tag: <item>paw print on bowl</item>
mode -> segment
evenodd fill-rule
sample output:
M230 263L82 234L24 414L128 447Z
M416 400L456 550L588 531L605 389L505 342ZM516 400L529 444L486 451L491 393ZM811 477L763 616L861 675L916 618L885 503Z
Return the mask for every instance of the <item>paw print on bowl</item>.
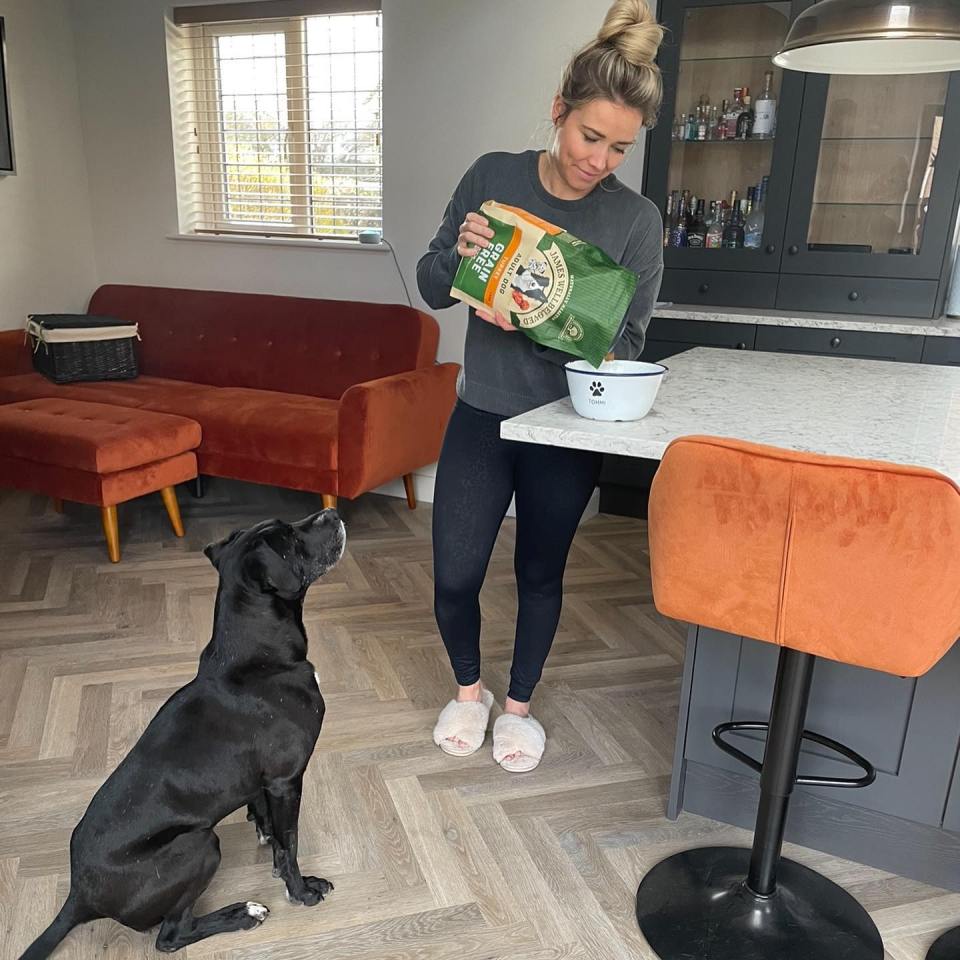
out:
M590 392L593 397L602 397L605 389L603 384L599 381L594 380L590 385Z

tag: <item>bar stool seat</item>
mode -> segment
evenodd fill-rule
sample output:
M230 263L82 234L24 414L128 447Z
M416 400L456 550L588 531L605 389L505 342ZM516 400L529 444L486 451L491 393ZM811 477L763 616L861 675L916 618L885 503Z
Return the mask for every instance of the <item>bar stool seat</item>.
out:
M960 927L956 927L940 936L931 947L925 960L957 960L960 956Z
M714 743L760 773L760 800L752 849L707 847L682 852L657 864L640 882L636 905L638 924L658 957L671 960L883 960L881 936L863 906L839 886L814 871L780 856L790 799L795 783L862 788L876 777L869 762L841 744L803 729L816 657L904 676L919 676L935 665L960 635L960 489L947 477L927 469L802 453L715 437L684 437L669 445L654 481L649 502L650 563L655 605L665 616L778 645L781 650L768 724L725 722L714 731ZM797 776L802 739L812 739L862 768L856 777L826 779ZM740 728L763 729L767 736L762 764L725 742L724 734Z

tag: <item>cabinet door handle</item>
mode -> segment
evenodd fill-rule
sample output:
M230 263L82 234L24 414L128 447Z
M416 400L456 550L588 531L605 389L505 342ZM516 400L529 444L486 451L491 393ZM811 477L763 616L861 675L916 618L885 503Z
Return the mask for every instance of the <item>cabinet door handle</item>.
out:
M773 244L771 244L766 247L766 254L775 254L777 247Z
M859 292L855 291L851 291L848 296L849 301L858 301L860 297Z
M789 254L794 255L799 254L799 247L796 245L791 245L788 249Z
M709 284L705 283L701 283L698 289L701 294L705 294L710 291Z
M840 337L836 336L830 340L830 345L832 348L836 348L840 346L842 341Z
M736 345L736 349L739 350L745 350L746 346L745 342L738 342Z

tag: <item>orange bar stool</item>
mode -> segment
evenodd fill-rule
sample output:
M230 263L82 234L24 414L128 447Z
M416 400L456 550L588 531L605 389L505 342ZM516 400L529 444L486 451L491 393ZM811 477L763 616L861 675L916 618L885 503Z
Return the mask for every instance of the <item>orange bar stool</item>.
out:
M960 634L960 489L944 475L925 469L803 453L713 437L684 437L669 445L654 481L649 502L650 562L656 607L666 616L781 646L768 724L723 723L713 731L716 744L760 773L760 798L752 849L717 847L691 849L660 862L641 880L636 899L637 922L658 957L671 960L883 960L881 937L866 911L850 894L820 874L780 856L789 804L795 783L852 788L870 785L875 775L868 761L836 742L803 729L816 657L904 676L919 676L933 667ZM833 749L862 769L862 776L847 779L797 777L802 739ZM762 764L723 740L728 730L766 729Z

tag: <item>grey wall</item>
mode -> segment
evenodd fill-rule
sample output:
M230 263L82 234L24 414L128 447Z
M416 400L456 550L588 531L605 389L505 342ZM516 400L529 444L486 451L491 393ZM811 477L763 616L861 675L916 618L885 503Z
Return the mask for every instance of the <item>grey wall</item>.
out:
M96 280L90 205L77 90L76 60L66 0L0 0L0 15L5 19L9 92L17 175L0 177L0 329L23 327L27 313L70 312L85 309L86 299Z

